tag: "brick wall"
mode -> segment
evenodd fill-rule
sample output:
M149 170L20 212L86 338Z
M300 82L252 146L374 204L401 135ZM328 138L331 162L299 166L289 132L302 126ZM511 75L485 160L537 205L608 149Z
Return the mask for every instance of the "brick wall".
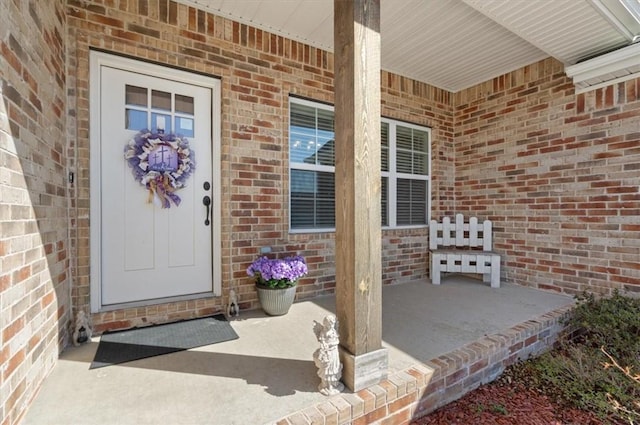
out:
M494 220L495 249L503 254L503 279L520 284L569 293L587 290L608 294L615 288L640 291L640 79L634 79L576 95L571 80L565 76L562 64L552 59L547 59L455 94L455 155L456 167L455 194L457 211L474 213Z
M0 424L17 424L45 376L54 365L60 350L67 344L70 313L70 254L68 244L67 187L65 153L66 145L65 68L65 13L63 0L45 2L6 1L0 2L0 95L0 283Z
M333 99L333 57L330 53L170 1L153 2L143 0L111 2L72 1L68 2L69 89L69 108L78 131L70 136L78 177L74 213L77 218L77 229L72 230L73 244L78 247L76 283L73 289L73 304L85 309L89 302L89 222L88 55L91 47L222 77L222 269L223 299L203 299L98 314L92 317L98 329L132 326L146 321L163 321L220 311L232 284L239 293L241 308L257 308L258 304L253 284L246 275L246 268L265 246L271 247L274 255L297 252L306 256L311 273L299 283L297 298L305 298L332 292L335 285L334 233L288 234L288 110L289 94L331 103ZM439 155L433 162L433 204L435 208L451 209L454 186L451 157L453 153L453 117L450 93L404 77L382 72L382 115L432 127L433 140L443 144L432 148ZM383 231L384 282L389 283L427 277L427 229Z

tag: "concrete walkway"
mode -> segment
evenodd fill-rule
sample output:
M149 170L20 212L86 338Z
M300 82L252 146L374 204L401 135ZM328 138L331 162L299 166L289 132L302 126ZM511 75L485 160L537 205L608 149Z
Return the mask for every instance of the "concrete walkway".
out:
M125 425L130 424L188 424L239 425L271 423L280 418L325 400L316 390L319 381L311 356L318 345L312 330L313 319L318 321L334 310L335 300L332 296L294 304L287 316L269 317L258 311L244 312L231 323L240 339L186 351L93 370L88 369L98 344L98 337L91 344L66 349L24 418L24 425L65 424ZM490 334L498 332L573 302L570 297L506 284L496 289L468 277L450 276L438 287L423 281L384 287L383 292L383 345L389 349L390 374L427 361Z

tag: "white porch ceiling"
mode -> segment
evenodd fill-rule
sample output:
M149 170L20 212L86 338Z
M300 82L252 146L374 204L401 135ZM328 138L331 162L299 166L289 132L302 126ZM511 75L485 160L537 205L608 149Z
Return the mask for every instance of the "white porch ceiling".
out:
M635 34L640 33L640 23L629 15L619 0L381 0L381 54L382 68L454 92L479 83L550 56L556 58L567 66L586 58L628 45ZM177 0L183 3L327 50L333 51L333 0ZM639 4L640 0L621 0Z

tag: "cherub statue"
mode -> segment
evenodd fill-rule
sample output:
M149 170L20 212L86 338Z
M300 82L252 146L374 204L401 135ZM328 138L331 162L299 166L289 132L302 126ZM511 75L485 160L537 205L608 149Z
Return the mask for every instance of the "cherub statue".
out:
M92 335L92 330L85 312L81 310L77 312L74 328L72 336L72 342L74 346L78 346L90 340Z
M230 317L235 316L239 316L239 312L240 312L238 304L238 298L236 293L234 289L230 289L229 294L229 298L227 310L227 315Z
M323 395L334 395L339 393L344 390L344 386L340 381L342 374L342 365L340 362L338 346L339 344L339 337L337 329L337 318L333 315L328 315L324 319L322 324L314 320L314 325L313 329L318 341L320 342L320 347L313 353L314 362L318 369L318 375L322 381L317 388Z

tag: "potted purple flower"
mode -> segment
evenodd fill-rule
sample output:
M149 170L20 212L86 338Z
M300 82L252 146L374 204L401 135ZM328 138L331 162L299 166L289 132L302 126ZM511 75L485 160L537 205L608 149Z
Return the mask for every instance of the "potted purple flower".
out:
M255 260L247 269L247 274L255 279L257 294L263 309L267 314L275 316L279 315L283 315L287 313L295 298L296 287L298 279L304 276L308 273L308 269L305 260L302 256L292 256L281 259L273 259L263 256Z

